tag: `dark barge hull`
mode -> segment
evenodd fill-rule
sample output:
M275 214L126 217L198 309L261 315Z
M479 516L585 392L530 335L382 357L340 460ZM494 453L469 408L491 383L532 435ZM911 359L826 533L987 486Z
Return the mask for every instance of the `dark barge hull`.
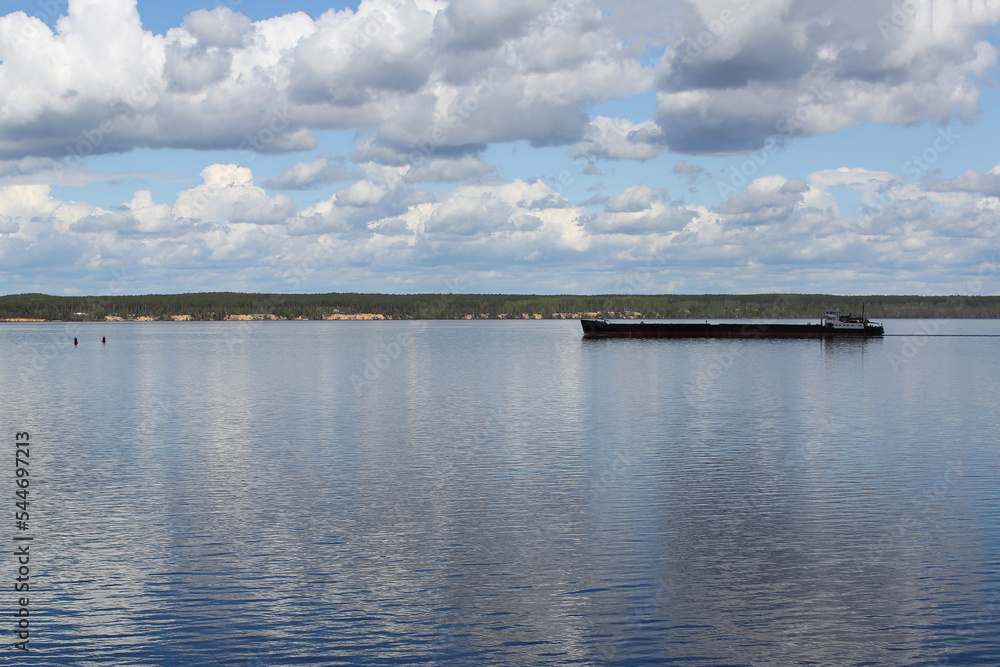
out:
M609 323L603 320L594 320L582 319L582 323L584 337L664 338L735 338L850 337L857 338L882 336L884 332L883 326L876 324L865 324L863 328L853 329L838 329L821 324L758 324L658 323Z

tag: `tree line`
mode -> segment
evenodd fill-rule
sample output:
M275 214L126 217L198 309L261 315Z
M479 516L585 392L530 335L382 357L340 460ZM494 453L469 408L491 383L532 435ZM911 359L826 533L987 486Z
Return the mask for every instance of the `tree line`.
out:
M377 294L349 293L305 294L263 294L228 292L185 293L181 294L79 297L26 294L0 296L0 319L38 319L50 321L85 321L112 318L167 320L185 314L196 320L222 320L232 315L266 314L282 319L321 319L337 314L345 315L372 314L391 319L429 319L553 317L576 317L666 319L724 319L819 318L827 308L838 308L843 312L863 313L872 318L1000 318L1000 296L846 296L815 294L707 295L523 295L501 294Z

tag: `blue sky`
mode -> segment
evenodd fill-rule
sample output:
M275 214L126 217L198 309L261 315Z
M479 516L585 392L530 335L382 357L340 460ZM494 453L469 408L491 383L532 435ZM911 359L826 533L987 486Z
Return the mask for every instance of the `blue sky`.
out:
M929 0L817 3L806 0L697 0L657 2L376 0L357 3L176 2L42 1L0 3L0 293L98 294L203 291L366 292L695 293L824 292L858 294L995 294L1000 292L1000 165L997 25L1000 5L984 0Z

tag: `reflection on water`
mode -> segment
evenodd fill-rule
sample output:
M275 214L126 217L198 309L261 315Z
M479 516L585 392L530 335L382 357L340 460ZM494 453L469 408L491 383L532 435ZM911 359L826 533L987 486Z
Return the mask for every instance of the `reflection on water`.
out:
M1000 365L992 339L925 338L901 363L904 337L875 340L582 340L577 322L272 322L0 326L1 417L8 430L31 430L37 570L31 664L511 664L663 664L720 665L855 664L969 665L999 663L997 613L1000 516L997 494L998 398L990 388ZM920 332L917 323L886 322L887 331Z

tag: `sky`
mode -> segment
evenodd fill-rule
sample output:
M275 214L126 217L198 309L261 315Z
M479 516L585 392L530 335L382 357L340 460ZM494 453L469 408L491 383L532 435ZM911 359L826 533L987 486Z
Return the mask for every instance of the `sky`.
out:
M605 294L675 293L999 294L1000 288L1000 93L997 89L1000 3L993 0L461 0L295 1L16 0L0 2L0 294L104 295L217 291L314 292Z

